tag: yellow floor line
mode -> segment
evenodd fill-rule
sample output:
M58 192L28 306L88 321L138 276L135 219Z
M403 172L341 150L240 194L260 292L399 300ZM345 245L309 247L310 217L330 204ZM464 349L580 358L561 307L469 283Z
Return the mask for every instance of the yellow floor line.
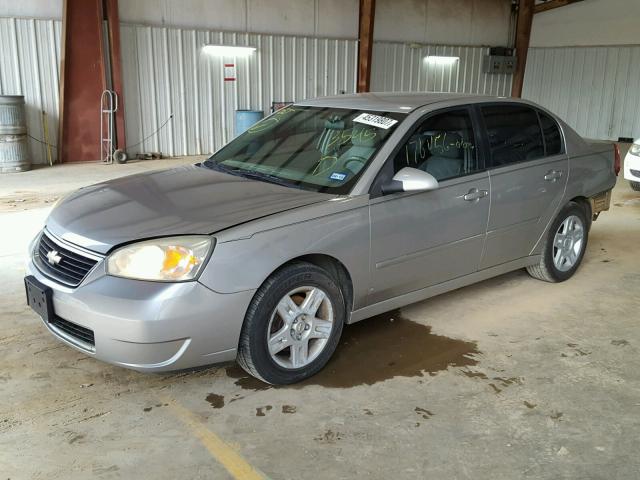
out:
M235 480L266 480L265 476L252 466L237 452L214 433L205 427L195 414L181 405L173 399L165 398L164 402L169 404L169 406L173 412L193 433L207 449L210 453L229 473Z

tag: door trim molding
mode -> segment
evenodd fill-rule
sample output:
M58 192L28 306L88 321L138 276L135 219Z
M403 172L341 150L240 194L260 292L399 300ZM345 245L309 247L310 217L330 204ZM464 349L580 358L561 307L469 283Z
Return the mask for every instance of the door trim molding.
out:
M374 268L380 270L390 266L406 262L438 251L464 242L484 237L484 233L468 237L451 242L438 245L406 254L376 263Z

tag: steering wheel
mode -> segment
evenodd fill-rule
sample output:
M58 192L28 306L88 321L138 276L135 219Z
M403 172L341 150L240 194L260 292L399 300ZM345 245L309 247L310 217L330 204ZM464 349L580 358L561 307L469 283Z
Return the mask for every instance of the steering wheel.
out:
M312 172L312 175L318 175L325 172L329 171L337 162L337 157L332 155L328 155L322 157L318 162Z

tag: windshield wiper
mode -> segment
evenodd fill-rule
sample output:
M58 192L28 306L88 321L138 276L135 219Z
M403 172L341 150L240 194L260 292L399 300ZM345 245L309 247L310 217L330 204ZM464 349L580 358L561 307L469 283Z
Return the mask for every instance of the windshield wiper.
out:
M227 173L229 173L247 178L285 186L290 187L296 187L296 185L275 175L264 173L253 170L233 169Z
M207 159L201 163L204 167L224 173L232 175L266 182L289 187L297 187L297 185L285 180L278 176L253 170L247 170L240 168L232 168L210 159Z
M232 173L232 169L217 162L209 158L202 162L201 161L201 165L207 168L221 172L228 173Z

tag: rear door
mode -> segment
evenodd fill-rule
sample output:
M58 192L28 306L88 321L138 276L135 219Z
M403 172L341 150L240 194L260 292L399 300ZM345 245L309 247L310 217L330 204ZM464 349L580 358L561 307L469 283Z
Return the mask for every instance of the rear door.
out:
M560 130L555 120L543 112L523 104L502 103L478 106L484 124L489 164L489 176L491 184L491 207L481 268L486 268L528 256L549 222L555 214L562 199L568 175L568 160L565 154Z
M408 136L383 168L372 188L370 206L371 236L371 284L368 304L372 304L477 271L481 256L489 210L489 180L479 151L470 109L466 107L435 112L419 122L416 129ZM380 195L380 185L392 178L403 167L419 168L430 173L440 182L436 190L417 193L397 193L384 196Z

